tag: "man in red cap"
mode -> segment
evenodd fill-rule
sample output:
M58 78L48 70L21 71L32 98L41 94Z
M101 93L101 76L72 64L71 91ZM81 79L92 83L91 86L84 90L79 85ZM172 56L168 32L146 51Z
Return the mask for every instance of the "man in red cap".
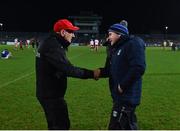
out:
M36 96L44 110L46 118L48 125L48 129L53 130L51 129L59 130L57 129L62 129L66 130L70 128L70 122L69 118L67 105L65 100L64 97L67 87L67 77L72 77L84 79L90 78L94 78L94 73L93 71L82 68L76 67L75 66L71 64L66 55L66 53L67 49L71 42L73 37L75 37L74 32L78 30L79 28L75 26L69 21L66 19L62 19L57 21L54 25L54 30L52 34L39 46L36 57Z

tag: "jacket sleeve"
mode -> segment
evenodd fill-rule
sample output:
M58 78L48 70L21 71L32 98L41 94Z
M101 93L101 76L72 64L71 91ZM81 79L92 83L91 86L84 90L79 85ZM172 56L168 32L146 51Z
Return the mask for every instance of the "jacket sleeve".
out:
M64 49L60 48L53 48L49 49L46 53L45 51L44 55L47 60L48 61L61 72L67 76L72 77L84 79L90 78L94 78L94 74L93 71L86 69L78 67L75 66L70 63L65 54L65 53Z
M131 41L134 42L130 44L128 49L126 50L127 52L127 58L129 65L129 69L127 73L123 79L119 82L122 89L124 90L124 89L129 87L130 86L136 81L141 78L145 71L146 66L145 59L145 48L144 44L145 45L143 41L137 40L135 41Z

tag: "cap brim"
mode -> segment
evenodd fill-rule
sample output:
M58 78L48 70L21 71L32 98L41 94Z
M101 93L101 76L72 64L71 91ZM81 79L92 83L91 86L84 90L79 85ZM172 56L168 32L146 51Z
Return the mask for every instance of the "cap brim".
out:
M71 27L69 27L68 30L76 31L80 29L79 27L73 26Z

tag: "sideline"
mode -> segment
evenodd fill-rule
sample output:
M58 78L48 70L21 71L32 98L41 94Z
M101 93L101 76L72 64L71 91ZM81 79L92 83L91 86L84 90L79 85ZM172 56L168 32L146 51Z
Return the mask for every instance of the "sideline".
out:
M0 85L0 88L4 87L8 85L10 85L10 84L22 79L27 77L35 73L36 72L33 72L29 73L25 75L19 77L15 79L4 84Z

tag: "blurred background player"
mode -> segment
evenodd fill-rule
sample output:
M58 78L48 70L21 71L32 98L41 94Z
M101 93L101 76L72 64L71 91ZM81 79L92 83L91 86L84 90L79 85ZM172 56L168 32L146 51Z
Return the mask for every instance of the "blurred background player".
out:
M90 50L93 50L94 48L94 42L92 38L90 41Z
M30 42L30 40L28 38L26 41L26 48L29 48Z
M23 50L23 42L24 41L20 40L19 45L20 45L20 49Z
M15 47L14 45L15 48L13 49L17 50L18 48L18 43L19 45L18 41L18 38L16 38L14 39L14 43Z
M95 50L96 51L98 51L99 41L100 40L96 39L94 40Z
M1 53L1 59L7 59L11 57L12 55L10 51L7 50L9 49L4 49Z

